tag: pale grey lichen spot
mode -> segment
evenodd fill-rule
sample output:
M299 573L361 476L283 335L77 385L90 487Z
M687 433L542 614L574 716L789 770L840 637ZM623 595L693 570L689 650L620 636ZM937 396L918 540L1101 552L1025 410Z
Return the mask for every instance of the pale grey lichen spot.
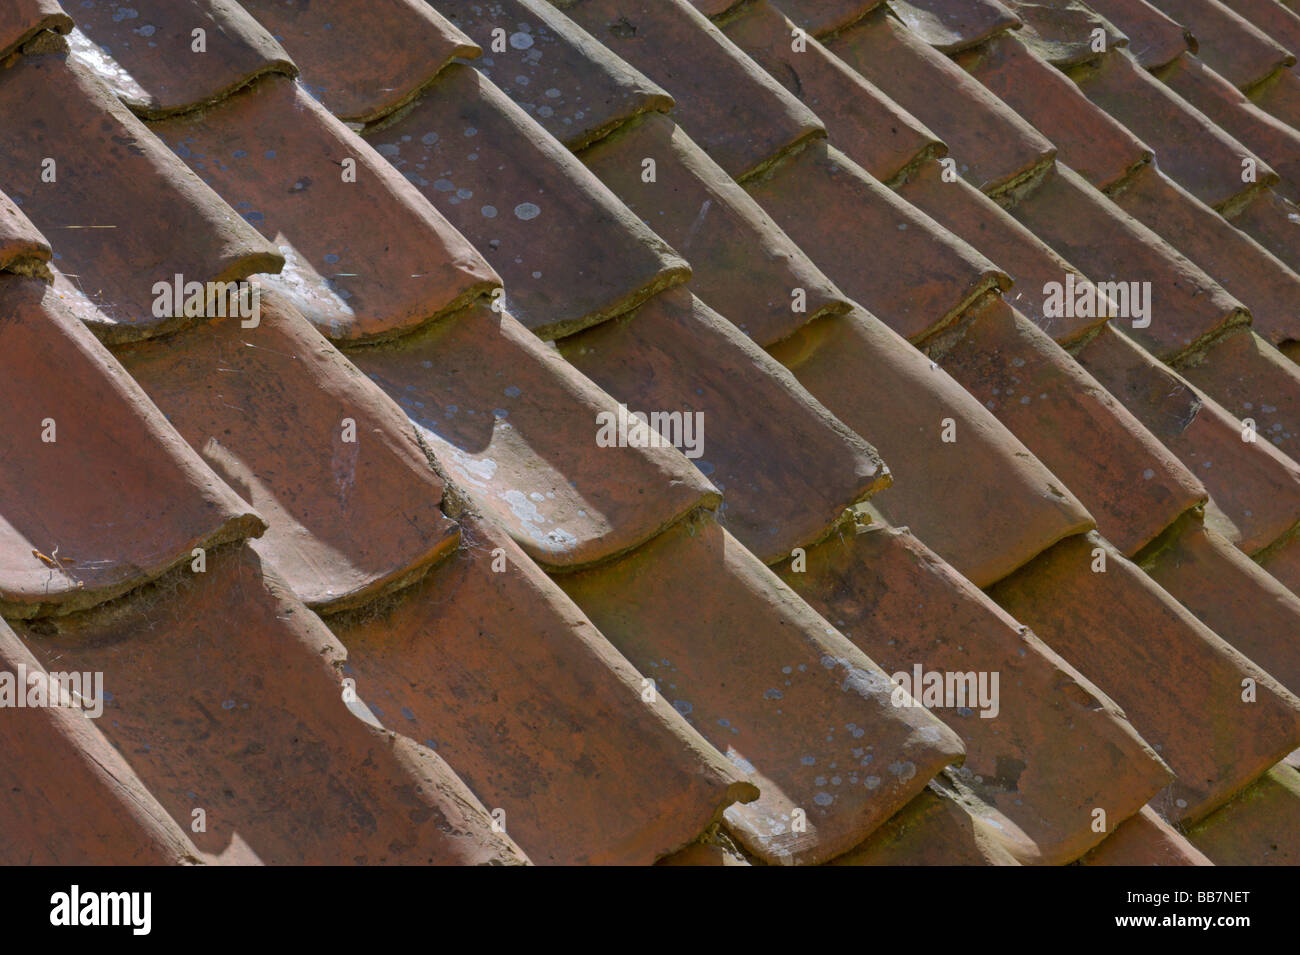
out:
M528 221L533 219L540 215L541 210L536 204L529 202L525 202L517 205L514 210L514 213L519 220Z

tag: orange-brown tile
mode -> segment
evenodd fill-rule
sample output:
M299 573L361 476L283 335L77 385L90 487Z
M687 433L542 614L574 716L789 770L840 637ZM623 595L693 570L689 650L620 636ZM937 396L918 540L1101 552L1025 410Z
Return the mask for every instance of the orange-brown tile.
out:
M664 87L677 103L671 115L727 173L738 180L749 176L800 143L822 134L821 124L813 114L732 45L718 29L684 0L578 0L563 11L614 53Z
M393 336L463 306L501 282L476 250L404 178L294 82L273 76L207 110L153 124L151 129L212 186L286 258L284 271L263 281L281 294L332 340L363 340ZM356 223L379 216L384 220L384 230L358 229Z
M0 457L0 603L5 615L26 617L87 607L145 583L177 563L191 561L191 550L260 534L264 522L205 466L132 380L82 324L63 310L50 286L35 278L0 275L0 301L5 321L0 326L0 365L6 385L6 453Z
M154 118L210 105L262 76L275 73L292 77L298 71L282 47L235 0L131 0L130 4L116 0L94 0L76 5L76 24L81 35L74 34L71 43L74 54L95 67L107 83L140 116Z
M1300 535L1294 535L1259 557L1261 565L1276 579L1294 593L1300 594Z
M545 135L529 117L488 80L468 66L456 64L446 68L412 108L395 121L368 135L368 140L484 253L505 280L508 308L525 325L544 338L560 337L624 312L662 288L683 282L690 273L687 264L623 206L558 142Z
M1288 765L1279 765L1227 805L1188 831L1188 839L1217 866L1300 866L1300 772Z
M581 159L626 205L691 262L690 291L727 317L761 346L784 338L802 324L822 314L847 310L847 299L745 191L718 166L669 118L652 113L630 123L625 129L582 152ZM655 181L645 183L642 172L645 157L655 160Z
M330 619L332 629L349 651L348 675L355 675L371 709L387 728L433 748L490 810L504 809L506 830L537 864L647 864L695 839L734 799L753 799L758 793L733 766L694 732L662 696L644 700L642 679L552 582L500 530L469 514L462 518L464 548L390 605Z
M871 501L894 525L909 525L916 535L979 587L990 585L1062 538L1095 526L1085 508L1022 444L948 374L873 317L857 309L852 314L819 320L770 350L840 420L874 444L889 464L896 483Z
M731 759L761 791L757 801L725 810L729 828L748 851L769 862L817 864L849 849L911 799L940 768L962 755L959 738L921 707L894 707L889 700L894 685L876 665L789 591L738 542L712 521L680 525L618 562L556 579L603 633L706 739ZM807 826L801 830L795 810L801 810ZM707 596L699 596L701 581L708 581Z
M943 790L930 786L858 846L834 860L832 864L850 866L1011 866L1020 864L1006 847L1007 829L991 812L986 816L976 807L967 807Z
M792 548L820 540L849 506L889 484L888 472L875 450L818 404L785 368L684 288L659 294L633 313L562 341L560 352L595 383L633 411L679 413L696 421L698 447L687 449L697 466L724 495L719 521L766 564L789 556Z
M1099 536L1092 534L1071 537L989 591L993 598L1121 706L1134 727L1178 776L1151 804L1170 823L1197 820L1220 806L1293 749L1300 736L1300 700L1203 624ZM1242 680L1254 680L1249 701Z
M984 293L1010 285L1009 277L989 260L887 188L833 147L818 142L746 185L747 190L843 291L880 317L900 334L915 342L947 324Z
M402 106L455 57L473 58L482 51L427 3L410 0L370 0L362 4L342 0L241 0L240 5L284 46L302 69L301 82L332 112L347 121L370 122Z
M602 560L640 544L696 508L717 506L719 492L674 448L598 446L602 412L617 417L616 402L508 315L481 305L445 319L413 339L348 351L348 358L399 403L450 478L475 495L536 561L549 568L570 568Z
M1080 860L1081 865L1112 866L1209 866L1214 863L1149 807L1144 807L1140 813L1123 822L1103 843Z
M98 335L109 340L151 335L191 319L154 316L154 283L183 275L186 281L235 280L257 272L279 271L283 258L176 158L89 71L55 54L24 57L0 75L0 115L6 116L6 150L0 157L0 186L58 248L58 267L100 311L86 309ZM54 181L42 181L45 170L53 171Z

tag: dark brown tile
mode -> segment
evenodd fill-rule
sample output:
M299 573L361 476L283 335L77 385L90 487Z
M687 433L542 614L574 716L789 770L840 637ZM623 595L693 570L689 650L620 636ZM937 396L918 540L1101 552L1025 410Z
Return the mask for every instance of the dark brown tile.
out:
M823 38L850 25L881 5L882 0L777 0L777 5L794 22L811 34Z
M445 69L408 112L369 135L367 140L405 176L484 254L505 280L507 308L529 328L546 339L572 333L633 308L660 289L683 282L690 275L688 265L622 204L561 144L548 136L492 83L467 65L455 64Z
M1260 82L1278 69L1295 64L1296 58L1275 40L1251 24L1218 0L1152 0L1155 6L1188 28L1198 40L1198 55L1213 69L1241 89L1245 90Z
M8 196L0 191L0 271L44 277L48 275L48 266L51 256L51 250L46 239Z
M369 122L386 115L407 102L455 57L475 57L481 52L472 40L422 0L242 0L239 4L287 49L302 70L301 82L335 115L352 122Z
M1197 41L1185 27L1144 0L1089 0L1088 5L1124 32L1129 39L1128 50L1144 69L1154 69L1166 65L1188 50L1196 51Z
M1300 128L1300 74L1293 69L1278 71L1266 82L1250 91L1250 99L1260 107L1293 128Z
M1232 224L1249 235L1294 270L1300 270L1300 207L1270 188L1253 193L1244 205L1233 209L1229 217Z
M0 60L4 59L37 34L47 30L66 35L73 28L73 21L63 10L57 0L12 0L9 11L0 23Z
M296 83L274 76L204 112L155 123L150 128L285 256L284 272L264 280L332 340L351 341L388 338L458 309L500 284L498 277L473 247L404 178ZM356 224L379 216L384 230L358 229Z
M1300 535L1293 535L1258 558L1262 567L1293 593L1300 594Z
M536 864L645 865L695 839L735 799L753 799L758 793L729 762L697 735L660 694L646 702L641 677L549 579L501 531L470 514L462 518L464 547L391 605L329 619L350 657L347 673L355 675L370 707L387 728L433 748L490 810L504 809L506 830Z
M916 535L979 587L990 585L1060 539L1093 527L1093 520L1075 497L1012 435L954 379L876 319L858 310L848 315L821 319L770 350L843 423L873 443L888 462L896 484L870 501L893 525L909 525Z
M927 43L941 52L949 54L980 44L1003 32L1021 27L1020 17L997 0L891 0L890 7L898 18Z
M832 864L846 866L1012 866L1020 864L1005 846L1018 840L1004 832L1005 826L993 812L981 813L977 807L968 807L944 791L930 786L870 835L863 843L835 859Z
M154 283L182 275L186 281L236 280L254 273L278 271L283 258L158 141L91 73L58 55L27 56L0 74L0 115L6 116L6 150L0 158L0 186L58 249L57 265L100 311L87 311L96 333L109 341L152 335L194 319L154 316ZM42 170L53 168L55 182L42 182Z
M447 318L411 339L348 351L348 357L401 406L450 478L473 494L537 562L548 568L572 568L603 560L637 546L697 508L717 506L720 495L688 460L671 447L602 447L597 444L602 412L617 417L616 402L509 316L482 305Z
M1081 865L1110 866L1210 866L1214 863L1149 807L1144 807L1140 813L1121 823L1103 843L1080 860Z
M39 279L0 275L0 365L6 385L6 453L0 457L0 605L6 616L25 617L67 612L97 604L144 584L180 562L189 563L192 550L260 534L265 525L257 515L214 475L90 332L60 307L55 291Z
M298 71L282 47L235 0L134 0L129 4L112 0L94 0L76 5L76 33L70 42L74 55L93 68L123 101L142 117L155 118L208 106L265 75L276 73L291 77Z
M1063 68L1094 59L1102 52L1127 44L1127 37L1087 6L1074 0L1049 0L1045 3L1025 2L1021 0L1008 0L1008 4L1025 23L1016 36L1045 62Z
M916 795L937 771L963 753L958 737L921 707L894 707L889 700L894 686L878 667L777 580L744 547L712 521L679 525L621 561L556 579L595 624L705 738L733 761L760 790L759 800L726 809L727 826L748 851L769 862L809 864L825 861L852 847ZM803 810L807 830L797 827L795 809Z
M718 520L765 564L788 557L793 549L824 538L847 508L889 484L889 472L873 449L817 403L785 368L684 288L659 294L635 312L561 342L561 353L599 386L632 411L678 413L697 421L695 464L724 494Z
M1187 838L1217 866L1300 866L1300 772L1287 765L1279 765L1227 805L1189 830Z
M1300 46L1300 16L1276 0L1219 0L1222 4L1286 49L1294 53Z

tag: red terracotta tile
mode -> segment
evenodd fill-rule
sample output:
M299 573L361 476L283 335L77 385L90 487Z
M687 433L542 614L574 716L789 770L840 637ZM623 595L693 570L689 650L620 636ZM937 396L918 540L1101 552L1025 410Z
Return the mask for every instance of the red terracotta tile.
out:
M1006 270L1014 284L1003 291L1002 298L1059 342L1068 342L1081 336L1105 321L1104 317L1048 314L1044 306L1048 300L1042 289L1050 282L1063 282L1066 273L1074 273L1076 283L1088 283L1082 274L1008 213L964 180L945 181L943 166L935 159L916 168L896 189L902 197Z
M8 865L174 865L195 861L199 854L177 822L170 818L87 716L89 712L63 706L25 707L34 680L47 687L49 676L9 627L0 619L0 673L16 689L18 703L11 699L0 723L0 783L5 793L4 826L0 828L0 862Z
M1120 705L1134 727L1178 776L1151 804L1169 822L1197 820L1212 811L1291 751L1300 735L1300 701L1203 624L1095 533L1069 538L990 591L992 597ZM1243 701L1243 679L1255 680L1255 701ZM1104 554L1105 571L1094 571L1102 558Z
M73 21L63 10L57 0L12 0L9 10L0 25L0 60L4 59L37 34L47 30L66 35L73 28Z
M628 310L660 289L686 280L689 266L627 209L562 145L544 134L527 115L474 69L458 64L447 67L411 110L367 137L476 247L481 248L505 281L508 306L512 314L543 338L561 337Z
M854 23L881 5L882 0L776 0L778 7L793 21L812 35L823 38Z
M240 5L286 48L302 69L302 82L331 112L348 121L373 122L407 102L455 57L475 57L481 52L474 42L426 3L415 0L322 0L240 0Z
M1103 50L1111 50L1126 43L1128 38L1087 6L1074 0L1049 0L1045 3L1008 0L1008 5L1025 22L1017 37L1045 62L1063 68L1094 59L1100 54L1095 46L1101 46Z
M940 51L949 54L980 44L1005 31L1020 28L1021 21L1018 15L996 0L891 0L890 7L899 19L929 44Z
M713 18L725 12L744 0L690 0L693 6L701 13L707 17Z
M205 810L206 832L189 833L194 844L210 858L278 864L517 863L526 859L507 835L494 833L485 810L435 753L356 718L344 700L345 649L247 546L210 552L204 574L177 573L162 587L117 606L82 615L32 622L14 629L46 668L104 672L104 689L113 695L97 725L173 820L190 829L194 808Z
M1256 106L1225 79L1212 71L1195 56L1184 55L1156 73L1163 82L1268 163L1282 178L1271 187L1294 200L1300 197L1300 132Z
M76 5L76 22L80 36L73 34L72 53L94 68L133 111L148 119L208 106L265 75L276 73L291 77L298 71L281 46L235 0L131 0L131 4L109 0Z
M575 151L602 138L634 116L651 111L667 112L674 102L664 90L611 52L545 0L496 0L488 6L477 0L438 0L440 12L488 51L474 66L552 135ZM511 34L504 52L492 49L493 30L504 29Z
M149 581L177 563L191 560L191 550L259 534L265 524L218 479L171 427L141 390L81 324L63 311L49 285L37 279L0 275L0 364L6 384L6 452L0 459L0 607L7 616L25 617L70 611L108 600Z
M1067 76L1043 60L1018 36L1003 36L977 49L959 55L954 60L1026 120L1032 123L1058 147L1058 159L1098 188L1106 188L1130 174L1137 167L1150 160L1153 151L1107 113L1087 99Z
M1057 541L1094 526L1086 510L1030 452L948 374L871 316L858 309L848 315L821 319L770 350L841 421L873 443L890 466L896 484L870 502L893 524L910 526L916 535L979 587L991 584ZM943 440L950 426L953 442Z
M910 340L920 340L951 322L983 294L1010 285L1009 277L986 258L885 187L836 149L818 142L747 185L747 190L787 233L801 246L838 286Z
M947 142L961 175L985 192L1002 190L1040 171L1055 153L1055 147L996 97L945 56L932 48L898 21L878 11L827 43L829 49Z
M1069 72L1086 96L1154 148L1160 169L1206 204L1218 208L1253 188L1273 182L1277 174L1206 117L1124 54L1115 53ZM1256 162L1256 185L1244 183L1242 158L1253 158Z
M980 813L977 807L967 807L944 791L932 787L926 789L898 813L875 831L865 842L834 860L832 864L846 866L1011 866L1020 864L1006 848L1007 834L994 813Z
M477 497L536 561L550 568L572 568L611 557L640 544L698 507L716 507L720 494L679 452L669 447L599 447L600 413L618 414L615 402L509 316L480 305L444 320L412 339L349 351L348 357L397 402L413 422L446 474Z
M560 353L604 390L633 411L692 414L698 422L695 464L724 494L719 521L765 564L788 557L794 547L809 545L825 536L847 508L889 484L889 472L873 449L818 404L780 364L684 288L662 293L633 313L563 341Z
M784 581L887 672L912 675L917 664L924 672L998 674L996 713L971 701L965 709L936 708L932 711L960 735L968 750L962 768L948 771L1017 838L1007 838L1003 847L1024 864L1065 863L1079 856L1101 838L1091 828L1091 807L1102 805L1116 819L1133 813L1169 782L1170 773L1111 703L1065 662L904 529L863 526L808 550L802 571L787 561L777 568Z
M1270 80L1250 91L1250 97L1257 105L1293 128L1300 128L1300 74L1292 70L1280 70Z
M880 669L794 595L733 538L711 521L681 524L620 561L556 579L598 627L702 735L727 756L760 788L759 800L725 810L729 828L748 851L769 862L810 864L825 861L853 846L912 798L939 769L962 755L958 737L920 707L894 707L889 700L893 685ZM795 809L804 810L806 831L797 828ZM709 581L707 597L698 597L700 582Z
M389 729L432 747L490 809L504 808L506 830L537 864L648 864L696 838L734 799L755 799L757 792L729 762L699 737L661 696L645 702L641 676L614 650L553 583L505 535L482 520L464 516L464 547L391 605L331 619L331 627L350 652L349 674L355 674L371 709ZM507 569L493 572L498 559Z
M1300 599L1225 539L1189 516L1154 552L1142 560L1142 567L1170 594L1230 644L1293 692L1300 691L1300 643L1295 638L1300 632Z
M1230 210L1229 219L1238 228L1249 235L1294 270L1300 271L1300 207L1271 189L1254 192L1244 205Z
M1274 0L1219 0L1222 4L1285 48L1293 53L1300 48L1300 16Z
M1300 339L1300 276L1250 238L1160 172L1155 166L1148 166L1129 179L1114 196L1116 204L1161 236L1172 236L1183 253L1251 311L1252 323L1258 333L1273 343Z
M1207 349L1192 356L1180 364L1179 369L1187 379L1223 404L1226 409L1239 418L1253 422L1260 440L1269 442L1294 459L1300 449L1300 367L1247 328L1238 328L1217 340Z
M720 168L670 118L651 113L581 153L583 162L634 212L691 262L690 291L726 316L761 346L777 341L818 315L844 311L850 306L847 299L745 191ZM648 184L641 176L645 157L655 160L656 180Z
M48 276L48 266L51 256L51 250L45 238L7 195L0 191L0 271L44 277Z
M697 842L676 853L661 860L655 864L662 866L749 866L750 864L739 850L731 850L715 844Z
M1205 501L1208 493L1195 476L1093 378L1041 330L996 298L979 309L944 348L940 363L1077 494L1097 521L1098 530L1127 555L1132 556L1188 510Z
M1077 352L1076 359L1185 464L1209 490L1211 497L1206 521L1248 554L1255 554L1287 533L1300 519L1300 467L1267 441L1243 442L1244 426L1213 399L1200 393L1173 370L1155 360L1125 336L1108 327Z
M798 51L792 48L793 23L765 0L748 4L727 21L724 28L727 37L770 73L772 77L816 113L827 126L831 141L878 179L888 181L907 166L927 156L944 154L946 148L931 131L810 37Z
M91 73L57 55L26 56L0 75L0 115L6 116L6 150L0 157L0 188L18 203L32 221L59 249L58 265L102 311L94 314L95 332L105 339L118 340L154 334L193 319L153 316L154 283L181 274L189 281L233 280L280 269L282 258L159 142ZM46 158L54 159L55 182L41 181Z
M268 521L270 528L253 547L285 576L297 597L314 608L347 606L408 582L457 546L457 527L438 510L444 488L417 442L407 418L380 390L358 376L355 369L299 313L268 294L262 301L259 326L243 329L238 319L219 319L175 337L119 348L118 358L195 450Z
M1088 5L1124 32L1129 39L1128 50L1144 69L1154 69L1166 65L1188 50L1195 52L1198 43L1185 27L1144 0L1089 0Z
M382 338L402 333L434 317L459 309L501 282L484 260L402 176L292 81L274 76L206 111L153 124L152 130L210 184L286 258L284 271L263 283L285 297L329 338L348 341ZM383 231L357 229L355 223L382 216ZM342 166L346 159L354 162L354 181Z
M1149 807L1144 807L1140 813L1123 822L1103 843L1080 860L1081 865L1110 866L1209 866L1214 863Z
M1291 536L1277 547L1260 556L1261 566L1293 593L1300 594L1300 536Z
M1188 839L1218 866L1300 866L1300 773L1290 766L1279 765L1231 802L1188 831Z
M1295 64L1296 58L1272 38L1216 0L1153 0L1155 6L1188 28L1199 42L1198 55L1213 69L1224 76L1239 88L1245 90L1260 82L1278 69Z
M678 104L670 114L729 175L741 181L800 144L822 134L822 126L814 115L729 42L721 32L684 0L578 0L563 11L614 53L663 86Z
M1124 325L1141 344L1164 361L1186 354L1224 329L1249 320L1244 307L1200 269L1156 234L1117 207L1067 167L1059 165L1051 171L1038 188L1010 210L1014 217L1088 275L1111 300L1123 289L1133 294L1133 282L1149 282L1150 325L1136 328L1134 317L1123 318Z

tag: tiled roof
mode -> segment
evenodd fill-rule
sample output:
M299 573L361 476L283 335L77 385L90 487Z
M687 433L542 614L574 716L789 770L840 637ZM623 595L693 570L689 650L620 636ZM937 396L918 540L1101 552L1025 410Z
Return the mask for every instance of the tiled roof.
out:
M0 24L0 375L9 398L0 495L0 675L46 686L66 670L103 674L102 718L0 702L0 862L116 863L961 864L1294 864L1300 853L1300 453L1300 90L1294 64L1300 19L1273 0L1045 0L693 0L96 0L62 9L52 0L16 0ZM256 284L257 316L182 305L185 282ZM960 702L927 694L924 673L972 680Z

